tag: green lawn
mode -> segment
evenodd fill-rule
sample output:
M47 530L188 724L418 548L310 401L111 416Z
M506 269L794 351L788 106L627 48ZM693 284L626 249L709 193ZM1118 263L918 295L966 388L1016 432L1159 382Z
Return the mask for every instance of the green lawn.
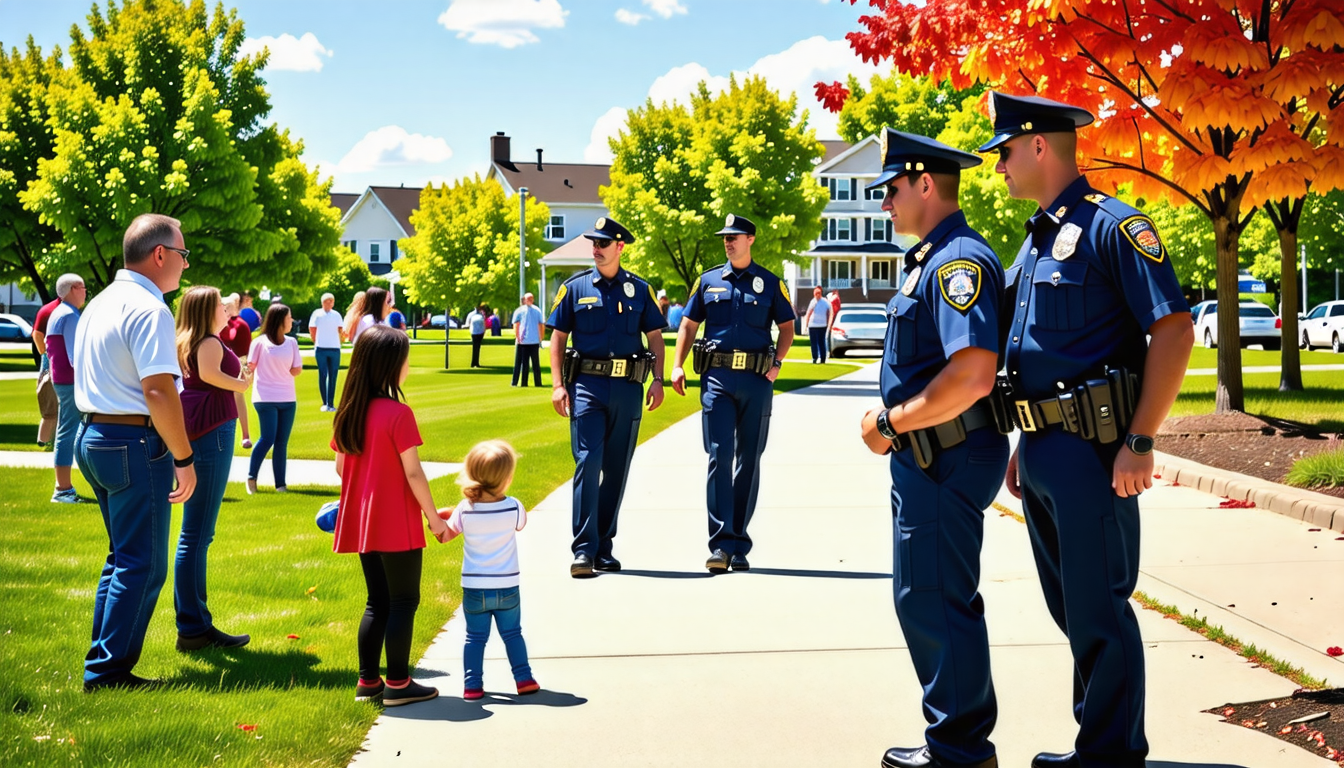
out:
M1279 373L1243 373L1245 412L1317 425L1328 430L1344 430L1344 371L1307 371L1303 372L1304 392L1279 392ZM1171 415L1182 416L1210 413L1213 409L1217 376L1187 376ZM1279 351L1242 350L1243 367L1277 366L1281 359ZM1302 352L1302 365L1344 365L1344 356L1322 351ZM1189 367L1193 369L1215 369L1217 350L1195 347Z
M169 573L137 672L166 679L171 685L155 692L81 694L82 658L87 649L93 594L108 542L95 505L50 505L51 474L46 470L11 470L0 508L5 523L0 538L0 663L11 672L0 681L0 766L151 765L342 766L353 756L380 709L353 701L356 629L363 609L363 583L356 558L331 553L331 538L314 527L315 508L337 494L334 488L294 488L288 496L269 493L247 498L240 485L229 486L210 560L210 605L222 630L251 633L254 641L243 650L177 654ZM507 338L492 339L483 351L484 371L466 370L471 346L453 336L451 372L442 371L442 346L416 346L406 391L421 427L426 459L458 462L475 441L495 437L511 440L523 453L514 494L532 507L572 475L567 422L550 409L549 373L542 389L508 387L513 348ZM428 548L413 656L418 659L459 603L460 543ZM0 382L0 449L27 448L35 438L36 407L31 380ZM330 416L317 411L316 374L311 362L299 381L300 408L290 456L329 459ZM698 409L698 389L681 398L671 393L663 408L643 418L641 440ZM855 370L843 363L786 365L778 389L794 389ZM431 483L438 505L457 502L457 487L449 476ZM86 497L90 491L76 472L76 485ZM790 358L808 359L805 346Z

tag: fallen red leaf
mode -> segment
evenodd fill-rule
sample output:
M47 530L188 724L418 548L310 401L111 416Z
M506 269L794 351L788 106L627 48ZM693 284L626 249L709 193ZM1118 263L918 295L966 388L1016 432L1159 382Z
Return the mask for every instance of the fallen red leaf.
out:
M1344 649L1339 646L1334 646L1327 648L1326 652L1329 656L1334 657L1344 656Z
M1229 509L1238 509L1255 508L1256 506L1255 502L1248 500L1242 500L1232 499L1228 498L1220 503L1220 508Z
M1319 532L1323 529L1319 528L1310 528L1309 527L1308 532Z
M288 634L286 639L295 640L300 639L300 636L299 636L295 634Z
M1285 725L1279 730L1279 734L1284 735L1290 734L1293 730L1293 726L1289 725Z
M1156 472L1153 476L1154 479L1161 479L1162 477L1162 475L1160 474L1156 474Z
M1236 712L1235 708L1231 707L1228 707L1223 710L1224 717L1229 717Z
M257 725L253 724L238 724L237 728L243 731L249 732L257 730Z

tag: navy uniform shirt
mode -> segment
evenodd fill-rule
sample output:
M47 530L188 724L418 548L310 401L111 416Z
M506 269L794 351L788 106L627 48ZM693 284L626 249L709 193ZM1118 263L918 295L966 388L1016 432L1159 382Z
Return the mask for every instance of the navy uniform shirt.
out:
M551 328L570 335L570 345L584 357L603 359L615 357L628 357L644 350L644 333L664 329L665 323L651 288L647 282L624 269L608 281L594 268L576 274L562 285L556 295L547 324Z
M1168 315L1190 311L1170 260L1150 220L1133 207L1095 190L1081 177L1064 190L1047 210L1039 210L1027 223L1028 236L1007 276L1013 316L1006 335L1007 369L1018 396L1034 399L1054 395L1057 381L1071 387L1103 375L1103 366L1123 366L1141 375L1147 350L1146 334L1151 324Z
M771 324L791 322L797 317L784 283L779 277L753 261L747 268L740 273L733 270L731 262L705 271L691 291L682 316L705 325L704 339L717 342L720 351L733 350L749 352L765 351L772 343Z
M999 353L999 313L1005 273L996 255L983 238L967 224L964 212L958 211L943 219L925 239L905 253L906 279L897 295L887 303L888 325L879 382L885 406L892 407L918 394L932 381L956 352L971 347Z

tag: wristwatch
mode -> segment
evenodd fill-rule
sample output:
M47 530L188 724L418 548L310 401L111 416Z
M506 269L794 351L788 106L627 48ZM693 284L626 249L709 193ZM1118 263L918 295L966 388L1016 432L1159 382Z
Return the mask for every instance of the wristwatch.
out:
M772 367L778 369L782 369L782 360L777 358L773 360Z
M1151 453L1154 447L1154 439L1150 436L1135 434L1128 434L1125 439L1125 443L1131 452L1138 456L1145 456Z
M887 409L880 411L876 419L876 423L878 431L884 438L893 441L897 439L898 434L892 427L890 423L889 416L890 411Z

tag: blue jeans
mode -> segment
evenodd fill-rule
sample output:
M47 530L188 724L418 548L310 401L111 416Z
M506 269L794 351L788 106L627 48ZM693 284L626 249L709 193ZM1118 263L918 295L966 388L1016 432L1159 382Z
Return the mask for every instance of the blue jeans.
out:
M531 680L533 676L520 623L520 596L518 587L499 589L476 589L463 587L463 604L467 627L466 643L464 649L465 689L483 689L484 647L490 635L492 615L502 638L516 684Z
M212 616L207 607L206 574L207 553L214 536L218 515L228 480L234 448L236 421L230 420L192 442L197 484L194 494L183 506L182 527L176 551L174 597L178 634L190 637L205 634L213 625Z
M171 507L168 498L174 483L173 457L161 437L151 428L124 425L82 424L76 439L76 456L80 470L93 488L109 538L109 553L101 573L95 600L91 647L85 658L85 682L116 679L130 672L139 659L149 622L167 574L168 541Z
M269 451L274 447L273 464L275 487L280 488L286 487L285 476L288 442L296 414L296 402L258 402L253 404L257 412L260 429L260 438L253 446L250 461L248 478L255 480L261 465Z
M822 363L826 362L828 349L827 344L827 329L825 326L808 328L811 350L811 355L814 362L818 361Z
M324 405L334 408L338 372L340 368L341 352L340 348L316 348L316 358L318 369L318 380L320 396Z
M59 403L58 421L54 441L54 466L69 467L73 465L76 436L80 422L81 415L75 403L74 384L52 384Z

